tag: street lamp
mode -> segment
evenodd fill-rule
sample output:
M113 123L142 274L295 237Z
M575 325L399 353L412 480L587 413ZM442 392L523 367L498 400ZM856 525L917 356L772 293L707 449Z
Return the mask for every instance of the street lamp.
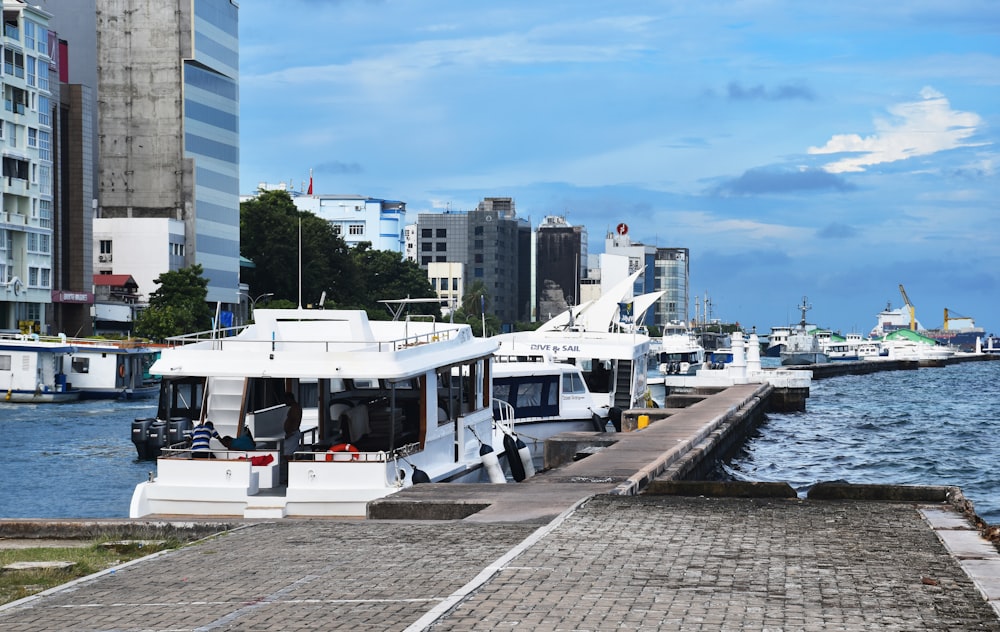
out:
M250 316L252 317L257 302L263 299L267 299L273 296L273 293L265 293L259 295L255 298L251 297L248 294L247 297L250 301Z

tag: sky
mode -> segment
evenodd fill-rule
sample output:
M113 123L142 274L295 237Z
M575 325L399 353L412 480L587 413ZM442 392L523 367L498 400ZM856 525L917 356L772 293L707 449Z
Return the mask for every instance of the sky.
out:
M278 5L253 0L240 3L241 193L251 193L261 182L305 187L312 169L315 192L403 200L414 222L418 213L473 209L484 197L513 197L517 213L536 227L546 215L559 215L588 230L590 253L604 252L605 235L624 222L634 243L690 249L691 313L708 297L714 318L766 330L798 321L804 296L810 322L844 332L869 333L880 309L902 306L901 284L924 327L941 327L944 309L1000 334L1000 4L994 0L797 2L777 0L470 2L443 0L286 0Z

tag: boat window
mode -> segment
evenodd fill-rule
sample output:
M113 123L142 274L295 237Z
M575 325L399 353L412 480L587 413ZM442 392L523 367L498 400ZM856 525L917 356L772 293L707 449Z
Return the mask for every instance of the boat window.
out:
M558 400L558 384L559 376L551 375L544 376L522 376L506 378L498 378L494 383L494 398L505 401L513 406L515 418L550 416L558 415L559 411Z
M374 379L354 379L352 381L354 389L376 389L379 387L378 380Z
M569 394L581 394L586 392L586 386L581 376L576 373L563 374L563 392Z
M9 371L11 370L11 355L0 355L0 370Z
M89 373L89 367L90 359L85 357L73 357L71 365L72 367L72 371L76 373Z

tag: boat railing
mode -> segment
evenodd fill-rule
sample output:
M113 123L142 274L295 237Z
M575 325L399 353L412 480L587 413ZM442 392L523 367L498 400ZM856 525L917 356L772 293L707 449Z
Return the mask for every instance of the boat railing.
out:
M375 462L382 463L398 459L402 459L419 451L421 446L415 442L390 450L367 451L331 450L321 451L305 450L295 452L292 457L292 461L313 461L370 463Z
M492 406L494 413L494 423L506 434L512 434L514 430L514 407L508 402L504 400L492 398Z
M216 336L217 331L200 332L167 338L167 346L178 347L198 342L211 341L214 350L255 347L265 347L272 351L281 350L303 350L314 351L318 348L326 352L335 352L339 350L358 352L357 351L391 352L449 340L456 336L458 330L444 328L387 340L360 341L356 340L297 340L283 339L267 340L252 338L235 338L235 333L239 328L234 327L223 331L232 331L223 336Z
M230 461L245 460L252 460L253 456L261 456L278 453L275 449L242 450L226 449L206 449L195 450L189 447L185 446L183 447L166 447L161 449L160 458L179 459L196 459L195 455L209 455L204 457L200 456L197 458L201 459L232 460Z

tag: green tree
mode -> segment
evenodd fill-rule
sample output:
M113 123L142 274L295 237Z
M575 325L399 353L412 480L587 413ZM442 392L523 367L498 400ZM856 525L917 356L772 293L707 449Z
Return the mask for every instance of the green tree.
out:
M435 298L436 294L431 286L426 274L415 262L403 260L401 253L392 251L371 249L371 242L361 242L351 249L351 256L358 275L357 289L359 293L359 303L355 306L364 308L372 319L385 319L389 317L388 310L379 301L384 300L408 298ZM408 311L412 313L440 315L440 304L425 303L412 305Z
M202 265L196 264L179 270L162 273L154 281L160 286L150 295L148 308L136 316L135 331L138 336L159 340L172 336L211 329L213 313L206 301L208 280L202 276L203 270Z
M476 336L490 336L500 333L501 325L499 318L489 312L490 298L483 282L477 280L472 283L462 297L461 306L453 315L453 321L469 324ZM483 314L485 310L486 315L484 320ZM483 331L485 319L485 332Z
M276 301L284 299L304 306L317 303L325 291L328 300L338 305L354 305L361 297L357 294L356 273L347 243L335 233L330 223L307 211L299 211L286 191L260 191L256 198L241 203L240 236L241 255L253 261L256 267L248 271L244 277L255 294L270 292Z

